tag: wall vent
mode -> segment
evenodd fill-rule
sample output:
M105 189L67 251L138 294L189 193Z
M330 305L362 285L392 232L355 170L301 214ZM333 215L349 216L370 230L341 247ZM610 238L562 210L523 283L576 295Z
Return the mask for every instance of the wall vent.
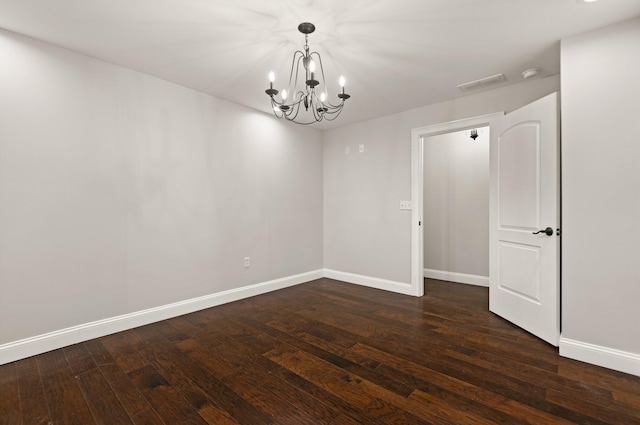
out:
M488 85L497 84L506 81L505 75L501 73L473 81L464 83L457 86L462 92L466 92L484 87Z

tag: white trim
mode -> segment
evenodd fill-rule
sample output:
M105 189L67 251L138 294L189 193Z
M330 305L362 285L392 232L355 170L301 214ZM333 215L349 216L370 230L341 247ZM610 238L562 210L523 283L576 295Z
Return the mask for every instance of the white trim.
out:
M407 295L415 295L411 284L409 283L388 280L351 273L343 272L330 269L324 269L324 277L332 279L360 285L378 289L380 289Z
M640 376L640 354L633 353L587 343L566 338L560 336L559 347L559 354L562 356L626 373Z
M0 365L70 345L163 320L250 297L296 285L318 279L323 277L323 269L282 278L182 301L84 324L0 345Z
M424 201L423 184L424 165L423 161L424 149L424 142L423 138L472 128L490 125L493 120L504 115L504 111L424 127L412 129L411 134L411 187L412 205L411 242L411 288L413 292L411 295L420 296L424 295L423 277L424 273L424 260L423 222L423 205Z
M446 271L424 268L424 277L427 278L448 281L484 287L489 287L489 276L484 276Z
M423 268L424 255L423 252L424 247L423 216L423 201L424 163L423 165L424 155L423 153L424 145L422 137L412 133L411 150L411 195L412 201L411 224L411 280L412 294L419 297L424 295L424 284L423 275L417 271Z
M498 112L474 117L461 119L453 121L418 128L412 129L412 138L421 137L427 137L470 129L474 127L478 127L490 125L493 120L504 115L504 111Z

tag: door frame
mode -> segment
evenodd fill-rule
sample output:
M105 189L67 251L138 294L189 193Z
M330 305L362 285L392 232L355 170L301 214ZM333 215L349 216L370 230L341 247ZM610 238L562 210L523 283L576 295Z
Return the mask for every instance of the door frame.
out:
M424 138L448 133L467 130L472 128L490 126L494 119L505 115L504 111L473 117L412 129L411 136L411 197L412 203L411 222L411 293L415 296L420 297L424 295L424 241L423 234L424 170Z

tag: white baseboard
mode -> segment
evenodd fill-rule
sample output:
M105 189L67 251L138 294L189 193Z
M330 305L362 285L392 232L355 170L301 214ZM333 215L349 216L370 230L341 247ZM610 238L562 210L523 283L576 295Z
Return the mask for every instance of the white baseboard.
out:
M324 269L324 277L373 288L380 289L403 294L415 296L414 290L409 283L388 280L356 274L338 271L330 269Z
M137 327L208 308L239 300L322 278L324 274L322 269L225 291L191 299L114 317L84 324L0 345L0 365L81 342Z
M561 337L559 343L559 353L561 356L573 359L634 375L640 376L640 355L610 348L596 345Z
M433 279L442 280L473 285L485 287L489 287L489 277L485 276L475 275L430 269L424 268L424 277Z

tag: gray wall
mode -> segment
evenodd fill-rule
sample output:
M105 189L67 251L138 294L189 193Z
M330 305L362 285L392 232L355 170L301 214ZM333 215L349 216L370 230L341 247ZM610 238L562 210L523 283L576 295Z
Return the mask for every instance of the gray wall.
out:
M122 68L8 32L0 31L0 182L0 344L72 326L322 268L322 155L321 134L311 129L285 124L271 117L137 72ZM243 269L244 256L251 256L251 268Z
M640 18L563 40L561 48L562 68L562 132L563 230L562 333L565 338L640 355L640 142L638 121L640 117ZM640 374L638 356L635 373Z
M411 129L502 111L512 111L559 89L559 75L487 91L465 97L327 131L324 135L324 258L325 268L399 282L410 282L411 238L410 211L399 211L399 201L411 199ZM365 145L365 153L359 154L358 148L360 144ZM345 156L345 147L350 147L350 154Z
M438 135L424 138L424 267L427 269L485 277L489 276L489 127L478 129L479 133L477 139L471 139L469 130Z

